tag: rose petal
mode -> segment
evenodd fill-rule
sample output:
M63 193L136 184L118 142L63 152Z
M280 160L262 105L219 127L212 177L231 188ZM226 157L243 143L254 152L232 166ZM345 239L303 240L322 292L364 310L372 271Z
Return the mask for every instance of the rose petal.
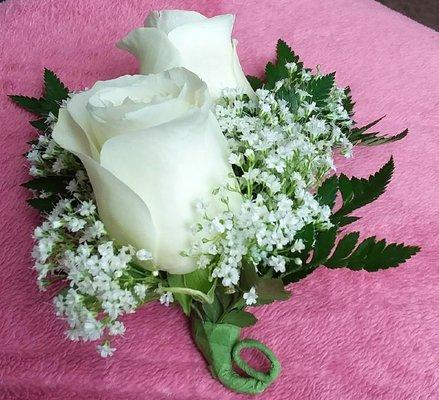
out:
M75 154L80 158L84 165L91 182L96 199L99 215L111 237L112 237L121 244L134 246L137 249L147 249L155 256L156 253L157 241L156 231L151 216L150 211L142 199L124 183L118 179L110 172L91 158L83 154Z
M126 184L149 206L158 237L157 262L160 269L179 274L191 272L197 267L191 258L180 256L181 251L189 250L191 245L190 225L196 220L194 205L198 198L210 199L213 188L225 183L231 170L227 162L227 157L223 147L218 145L218 135L222 135L208 114L193 110L188 116L186 121L175 121L134 134L128 134L115 137L106 142L101 153L101 164Z
M87 137L92 148L99 152L103 142L105 139L105 134L100 131L96 121L92 118L90 118L90 114L87 109L87 106L90 98L100 90L110 87L114 88L118 88L132 85L145 79L145 76L141 75L126 75L115 79L106 81L98 81L91 89L73 95L67 104L67 109L70 115L76 123L80 126Z
M239 88L243 90L251 99L256 100L256 95L245 75L241 66L239 58L237 53L237 49L238 41L235 39L232 40L233 46L233 68L236 81L239 82Z
M159 11L152 11L145 20L144 27L154 27L159 29L167 34L171 31L177 27L185 24L198 22L208 19L200 13L194 11L178 10L163 10Z
M100 218L111 236L122 244L129 244L138 249L147 249L155 255L156 249L156 235L149 209L139 196L91 157L92 153L84 133L71 117L66 109L61 109L58 121L53 132L53 138L61 147L71 152L80 158L86 169L91 182L96 199Z
M123 39L117 43L117 47L128 51L132 54L137 57L140 63L140 73L143 74L157 73L175 67L181 66L180 57L178 52L169 40L167 34L156 28L139 28L132 31Z
M213 97L220 97L222 88L232 87L236 87L236 80L233 66L234 62L233 58L234 54L231 41L231 36L234 20L234 15L220 15L200 22L182 25L171 31L168 36L170 41L178 51L180 55L181 65L200 76L207 84Z
M100 148L106 140L122 133L138 132L150 127L165 123L183 116L191 107L201 106L209 100L206 85L194 74L183 68L176 68L154 75L139 76L140 80L134 80L130 86L118 88L110 85L99 90L95 90L93 95L89 97L87 107L90 114L90 124L93 128L94 135Z
M63 148L77 153L86 155L99 161L99 154L94 146L89 141L85 133L77 123L73 119L67 109L61 108L58 115L58 119L53 130L52 136L55 141Z

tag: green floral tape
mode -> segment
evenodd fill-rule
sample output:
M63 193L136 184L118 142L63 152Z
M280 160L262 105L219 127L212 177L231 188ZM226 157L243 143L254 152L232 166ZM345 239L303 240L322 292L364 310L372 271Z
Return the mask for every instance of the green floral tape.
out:
M194 337L197 345L209 363L212 374L225 386L239 393L254 394L262 393L277 377L281 370L280 363L272 351L262 343L258 341L250 339L239 340L241 328L228 324L215 324L208 322L203 323L198 320L194 320ZM242 359L240 353L245 348L253 348L262 352L271 363L270 370L266 373L255 370ZM249 376L244 377L235 372L233 366L233 362Z
M252 339L245 339L237 342L234 347L232 354L233 360L240 369L244 371L247 375L256 379L262 382L266 382L267 386L276 379L280 372L281 368L279 361L273 352L266 346L262 343L256 340ZM241 358L240 353L244 348L253 348L258 350L264 354L270 362L271 364L269 371L265 373L254 369Z

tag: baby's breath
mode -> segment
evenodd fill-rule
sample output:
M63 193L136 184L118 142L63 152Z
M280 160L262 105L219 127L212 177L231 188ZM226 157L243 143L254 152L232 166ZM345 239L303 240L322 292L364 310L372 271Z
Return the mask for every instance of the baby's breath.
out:
M125 333L125 325L119 320L124 314L133 312L146 301L159 298L161 294L155 293L160 279L154 274L137 265L136 260L153 262L151 253L143 249L136 250L129 246L121 246L111 240L98 216L92 188L82 164L71 154L59 147L51 137L50 130L35 141L27 155L30 166L31 175L38 177L69 177L63 195L50 193L42 190L34 190L35 197L41 199L51 197L57 200L51 212L43 213L43 222L34 231L35 245L32 254L35 261L34 267L38 274L38 282L41 289L58 282L64 283L62 289L54 299L56 314L67 321L69 328L65 335L72 340L104 340L98 347L98 352L104 357L111 356L115 349L110 346L110 338ZM168 295L166 305L172 299Z
M256 100L250 100L246 95L235 90L227 90L213 109L230 147L229 163L233 165L239 190L243 197L243 201L239 209L228 209L219 215L211 216L198 206L202 218L197 227L198 237L189 253L197 257L199 268L211 267L213 277L221 278L223 286L233 287L238 284L243 261L251 262L257 268L265 270L272 268L275 274L285 272L287 264L298 265L302 262L298 255L304 248L304 243L296 238L297 233L307 225L314 225L316 230L324 230L331 227L329 206L319 204L314 192L330 171L335 169L333 154L337 147L346 157L351 155L352 145L343 132L353 124L343 105L344 91L334 86L331 90L329 100L320 108L311 100L312 96L303 89L304 83L312 78L311 72L303 70L299 81L285 79L277 82L273 90L260 89L256 91ZM298 95L294 110L280 94L284 87ZM293 75L297 68L293 62L286 66Z

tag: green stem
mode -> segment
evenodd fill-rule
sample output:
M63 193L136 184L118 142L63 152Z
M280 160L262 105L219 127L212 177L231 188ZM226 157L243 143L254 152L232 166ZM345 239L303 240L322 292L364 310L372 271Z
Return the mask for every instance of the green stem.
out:
M192 301L191 303L191 307L195 312L196 313L198 318L202 321L204 321L204 319L200 311L197 306L198 305L195 305Z
M169 292L179 294L186 294L200 300L201 302L205 302L211 304L214 300L208 296L204 293L200 291L193 289L182 287L160 287L157 289L157 293L164 293Z
M245 303L242 297L239 297L237 300L224 310L217 322L221 324L223 320L228 313L236 308L243 308L245 305Z

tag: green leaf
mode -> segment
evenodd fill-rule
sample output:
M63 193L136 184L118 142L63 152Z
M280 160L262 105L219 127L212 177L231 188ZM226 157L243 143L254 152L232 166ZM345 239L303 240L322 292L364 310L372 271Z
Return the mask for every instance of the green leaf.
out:
M351 91L350 87L346 87L344 90L344 95L345 93L346 98L344 98L342 102L343 106L351 117L353 116L354 112L353 113L354 109L355 103L352 98Z
M224 309L228 309L236 299L236 297L239 297L238 292L232 293L228 293L227 289L223 286L222 285L218 285L215 294Z
M394 167L393 157L391 157L389 161L376 173L367 179L353 177L349 179L346 175L341 174L338 180L339 182L339 189L342 195L343 203L341 207L331 218L334 223L338 223L342 217L363 206L376 200L386 189L391 179Z
M361 135L354 134L350 135L349 140L355 144L360 144L370 146L380 145L398 141L406 137L408 133L408 129L406 129L398 134L392 136L384 135L379 135L379 132L366 133Z
M264 304L268 304L274 301L279 300L286 300L290 298L291 294L287 291L285 291L283 282L281 279L265 278L260 278L256 286L256 292L258 296L257 303L259 305Z
M308 268L304 267L296 271L289 273L283 277L282 278L284 285L291 284L289 283L297 282L311 274L311 273L315 271L316 267Z
M66 179L70 179L68 177L60 176L48 176L46 177L36 178L29 181L21 185L29 189L44 191L48 193L57 193L61 192L65 190L66 183Z
M333 254L324 264L326 266L330 268L337 268L346 267L353 270L365 270L371 272L397 266L410 258L421 249L416 246L407 246L395 243L387 244L385 240L381 240L377 241L375 237L370 237L365 239L356 247L359 236L359 232L352 232L342 238L338 244L336 249Z
M192 299L203 302L213 302L214 300L216 281L209 281L209 271L206 269L198 269L188 274L180 275L168 274L168 283L170 288L184 288L199 292L200 293L177 293L173 292L174 297L181 306L186 315L190 314ZM205 294L203 298L207 297L208 299L203 300L200 295Z
M314 249L313 256L310 262L306 267L316 267L323 263L327 259L331 252L335 244L338 227L334 226L327 230L318 232L316 236L315 244Z
M223 319L222 318L222 323L225 323L237 326L242 328L254 325L257 321L257 319L252 313L242 310L233 310L225 315Z
M184 286L193 289L198 290L202 292L207 294L211 289L213 285L213 281L209 281L210 275L208 269L198 269L190 273L183 275Z
M296 240L301 239L304 243L305 247L306 248L302 251L306 253L310 251L314 244L315 236L315 227L313 224L309 224L305 226L296 234L295 238Z
M291 48L286 42L281 39L279 39L277 43L276 50L277 59L277 63L283 65L287 63L299 63L299 56L295 54L293 50ZM303 65L298 66L301 68L302 66Z
M329 206L332 209L334 206L338 189L338 179L336 175L333 175L325 180L319 188L317 192L317 198L320 204Z
M277 97L286 101L290 110L292 113L296 113L299 107L299 96L291 89L287 89L286 87L282 87L281 89L276 92L276 97Z
M337 224L339 227L343 227L357 221L357 220L361 219L361 217L353 216L342 216L338 219L337 220Z
M355 134L360 135L364 133L372 127L379 123L381 120L385 118L385 115L383 115L383 116L374 121L373 121L366 125L362 127L358 128L353 128L350 135ZM350 137L351 139L351 136Z
M176 301L180 304L185 315L190 315L192 299L188 294L174 293L173 296ZM184 280L184 275L167 274L168 283L170 287L185 287Z
M303 63L301 63L298 56L294 52L283 40L279 39L276 46L276 50L277 58L276 63L269 62L266 66L265 71L265 78L266 82L265 86L268 90L274 88L276 82L280 80L285 78L290 77L290 73L285 66L286 63L296 63L297 67L295 74L298 76L303 68ZM294 79L294 74L292 78Z
M346 258L354 249L358 241L359 237L359 232L352 232L343 237L339 242L331 258L332 259L334 260Z
M306 247L297 255L302 261L302 265L298 265L292 261L288 262L286 266L286 272L280 276L285 286L286 285L293 282L297 282L306 277L310 274L315 271L318 266L314 266L307 262L310 252L315 245L317 237L316 236L315 226L313 224L309 224L304 227L296 234L295 239L301 239Z
M66 87L52 71L45 69L44 74L44 95L42 98L38 98L16 95L9 96L15 103L28 111L44 118L31 123L36 125L37 129L45 130L44 123L45 118L51 113L55 116L57 116L61 104L63 100L68 98L69 91Z
M288 72L287 68L283 65L279 65L268 62L265 69L266 79L266 86L269 90L270 89L274 88L276 82L280 80L288 77Z
M295 236L296 240L300 239L303 241L305 248L296 256L302 260L302 264L303 265L299 266L292 261L288 262L286 266L286 272L280 276L285 285L292 282L296 282L307 276L315 270L315 267L311 267L305 262L309 259L309 254L314 245L315 239L315 226L312 224L308 224L298 232Z
M50 107L44 99L40 99L26 96L16 95L10 95L9 98L18 105L28 111L39 116L47 116L50 111Z
M240 286L241 290L245 292L249 291L253 287L255 287L258 297L257 304L267 304L277 300L284 300L289 298L290 294L284 290L284 286L282 280L273 278L268 274L263 277L259 276L254 266L249 263L245 263L241 269Z
M61 81L54 72L46 68L45 67L44 74L44 98L47 100L59 103L68 98L69 91L65 85Z
M386 116L383 116L378 119L362 127L358 128L353 128L348 135L350 141L355 144L361 144L369 146L379 145L394 142L402 139L406 137L408 133L408 128L398 134L392 136L386 135L382 135L378 132L365 133L368 130L382 120Z
M262 80L257 77L249 75L246 76L246 77L252 88L255 90L262 88L263 84Z
M248 291L251 287L256 286L256 285L260 278L253 264L249 263L243 263L240 276L240 286L243 291Z
M27 200L27 203L34 208L40 211L41 212L48 212L52 211L53 208L59 199L55 196L49 196L51 197L43 198L36 198Z
M41 119L30 121L30 124L37 129L43 132L46 132L49 128L46 122L46 120L45 118L41 118Z
M312 100L313 100L319 108L325 105L329 97L330 92L334 84L335 78L335 72L324 76L313 78L308 84L306 91L312 96Z
M202 303L202 306L204 313L209 320L210 321L216 323L224 312L224 308L221 303L221 302L218 297L215 296L214 301L210 304L206 302Z

